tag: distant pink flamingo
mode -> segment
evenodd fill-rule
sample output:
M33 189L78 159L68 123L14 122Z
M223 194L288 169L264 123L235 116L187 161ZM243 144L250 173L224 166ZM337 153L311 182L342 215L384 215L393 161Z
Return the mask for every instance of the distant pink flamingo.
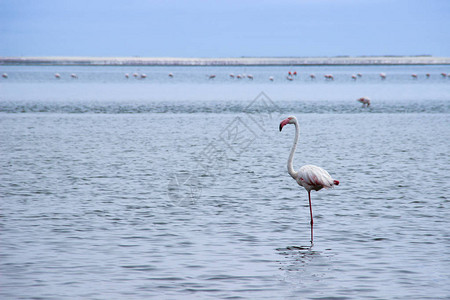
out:
M411 75L413 79L417 79L418 75L417 77L417 74L414 73L412 74Z
M72 73L71 76L71 78L76 79L78 79L78 76L74 73Z
M2 77L6 79L7 77L8 79L8 74L7 73L3 73L2 76Z
M60 79L60 77L61 77L59 73L55 73L54 77L55 75L55 78Z
M357 76L353 74L352 76L351 76L353 80L356 80L357 78Z
M213 79L217 76L213 74L214 75L209 75L209 79Z
M174 77L173 73L169 73L168 75L171 79L172 78Z
M356 100L364 105L362 105L363 107L368 106L366 107L370 106L370 99L367 97L362 97Z
M339 181L333 179L327 171L317 166L313 165L306 165L301 167L297 173L293 167L293 159L297 146L299 135L299 127L298 122L295 116L290 116L281 122L279 126L280 132L284 126L288 124L295 124L295 136L294 141L288 160L287 164L288 172L291 176L298 184L306 189L308 193L309 205L311 222L310 220L311 230L311 246L313 243L313 218L311 200L311 195L310 197L311 190L319 191L323 188L331 188L335 185L339 185Z
M382 80L386 79L386 75L387 74L383 73L378 74L380 75L381 79L384 79Z
M310 74L310 78L313 79L317 78L316 77L315 74Z
M270 76L269 79L270 81L274 81L274 77L272 76Z
M330 80L334 80L334 79L333 75L329 74L326 74L324 75L325 79Z

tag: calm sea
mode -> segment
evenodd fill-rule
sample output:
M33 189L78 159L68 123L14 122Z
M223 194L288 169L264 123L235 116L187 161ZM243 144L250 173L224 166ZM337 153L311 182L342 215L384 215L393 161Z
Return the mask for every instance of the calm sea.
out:
M0 73L8 73L8 78L0 78L0 291L1 299L450 299L450 79L439 74L450 72L450 66L222 67L101 67L0 66ZM306 191L298 186L287 173L286 164L294 136L294 127L288 126L280 133L277 125L288 115L296 115L300 124L300 140L294 161L295 169L309 163L324 167L341 184L335 189L312 192L315 244L309 248L309 211ZM372 105L365 109L355 100L363 96L370 97ZM297 72L292 81L286 78L289 72ZM323 74L333 74L334 80L325 80ZM380 79L379 72L386 72L386 80Z

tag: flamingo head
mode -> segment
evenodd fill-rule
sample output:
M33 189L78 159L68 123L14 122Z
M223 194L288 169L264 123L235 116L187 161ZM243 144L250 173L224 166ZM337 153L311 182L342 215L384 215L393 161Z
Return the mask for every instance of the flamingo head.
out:
M281 132L283 127L288 124L294 124L295 122L295 117L293 116L291 116L287 118L280 123L279 128L280 132Z

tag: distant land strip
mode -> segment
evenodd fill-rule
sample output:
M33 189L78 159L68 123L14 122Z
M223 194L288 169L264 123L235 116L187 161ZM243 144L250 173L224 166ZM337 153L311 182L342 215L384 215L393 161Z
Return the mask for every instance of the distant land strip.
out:
M356 57L339 56L335 57L249 57L227 58L195 58L145 57L0 57L0 65L63 65L98 66L205 66L277 66L286 65L290 66L345 65L446 65L450 64L450 57L416 56L366 56Z

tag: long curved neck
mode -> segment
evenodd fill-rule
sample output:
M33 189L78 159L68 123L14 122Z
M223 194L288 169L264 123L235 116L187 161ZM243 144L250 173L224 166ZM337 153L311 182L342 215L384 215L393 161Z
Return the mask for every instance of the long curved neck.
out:
M299 137L299 127L298 122L296 119L294 124L295 126L295 133L294 142L289 156L287 166L289 175L290 174L295 180L296 178L299 173L295 171L293 167L293 158L296 150Z

